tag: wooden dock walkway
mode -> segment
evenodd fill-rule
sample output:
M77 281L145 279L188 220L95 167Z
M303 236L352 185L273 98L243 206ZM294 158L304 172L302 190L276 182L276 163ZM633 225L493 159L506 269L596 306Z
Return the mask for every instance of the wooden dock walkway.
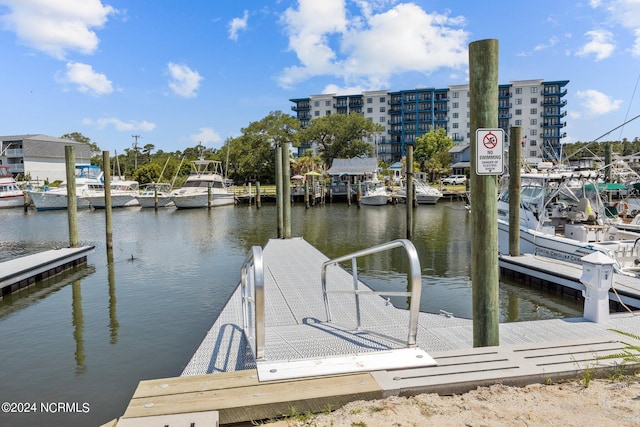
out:
M5 295L12 293L29 286L33 285L35 282L46 279L61 273L66 270L86 263L88 254L94 252L94 246L87 246L76 248L61 248L42 252L6 261L0 263L0 300Z
M142 426L153 417L176 417L183 423L198 415L215 414L222 425L277 417L291 413L292 408L301 413L336 409L349 401L430 392L444 394L461 393L483 385L498 383L518 385L577 377L587 369L592 376L625 364L621 358L601 359L619 353L625 348L624 342L639 343L610 329L636 333L640 328L640 313L613 313L607 321L595 324L580 317L500 324L500 346L473 348L473 325L471 320L421 312L418 319L417 342L421 358L428 352L424 364L394 359L393 352L403 348L388 337L404 341L409 320L409 311L394 308L387 300L377 295L360 295L362 329L353 329L357 321L353 297L334 293L329 299L333 322L327 322L320 282L321 266L328 259L304 239L270 240L263 252L265 267L265 358L267 362L279 364L275 372L287 365L307 364L302 376L271 380L260 372L262 362L257 363L243 329L242 297L240 287L232 296L184 370L182 376L141 382L123 416L104 426ZM370 356L387 364L359 369L351 366L337 374L321 375L313 365L348 363L359 356ZM353 289L353 276L336 266L328 271L328 282L333 290ZM369 289L359 281L358 288L364 291ZM429 298L428 292L421 297Z

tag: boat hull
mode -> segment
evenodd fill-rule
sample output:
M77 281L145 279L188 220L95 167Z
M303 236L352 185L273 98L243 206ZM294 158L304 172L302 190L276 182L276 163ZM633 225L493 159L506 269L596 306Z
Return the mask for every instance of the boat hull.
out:
M130 194L124 195L117 195L111 194L111 204L112 208L132 207L139 206L138 200L134 195ZM105 209L105 202L104 195L99 196L88 196L83 198L88 201L91 206L96 209Z
M40 211L53 210L63 210L68 208L67 195L66 193L49 191L45 192L34 192L29 192L29 197L36 210ZM89 208L90 206L89 202L78 196L77 199L77 208L82 209Z
M156 206L155 196L141 196L137 197L140 207L145 208L155 208ZM158 196L157 201L157 207L167 207L173 205L170 196Z
M200 193L180 194L172 196L171 198L177 209L188 209L209 207L209 202L208 193ZM236 202L233 193L211 193L211 207L215 207L228 205L232 205Z
M388 195L384 194L386 195L381 195L365 196L361 197L361 204L363 205L374 206L379 206L386 205L388 202Z
M7 196L0 196L0 209L10 208L23 207L25 203L24 195L20 194L21 195Z

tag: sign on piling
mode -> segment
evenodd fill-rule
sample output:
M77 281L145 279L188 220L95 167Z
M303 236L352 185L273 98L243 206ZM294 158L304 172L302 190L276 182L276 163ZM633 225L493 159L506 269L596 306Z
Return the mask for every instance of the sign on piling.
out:
M504 145L504 130L499 128L497 129L476 129L476 152L477 156L476 163L476 173L479 175L502 175L504 163L503 161Z

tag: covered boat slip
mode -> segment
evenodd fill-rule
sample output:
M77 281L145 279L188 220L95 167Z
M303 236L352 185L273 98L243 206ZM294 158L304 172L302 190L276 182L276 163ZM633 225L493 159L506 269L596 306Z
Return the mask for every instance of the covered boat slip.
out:
M431 392L445 394L466 392L478 386L498 383L520 385L551 380L574 378L587 369L592 373L626 363L619 357L605 360L600 357L620 354L628 343L639 343L610 329L636 333L640 328L640 315L614 312L606 322L594 323L581 318L507 323L500 325L500 347L473 348L473 325L471 320L436 314L415 313L415 324L411 311L395 308L385 296L377 295L357 279L357 267L352 260L352 274L328 262L326 273L326 301L323 292L322 269L329 259L301 238L269 241L262 253L264 284L264 325L259 324L261 292L255 286L261 275L255 249L243 268L243 281L232 296L184 370L181 377L141 382L118 425L143 425L147 417L184 415L181 421L188 421L195 415L217 410L220 424L251 421L290 414L293 407L300 413L335 409L350 401ZM396 283L390 292L392 296L406 295L406 283Z

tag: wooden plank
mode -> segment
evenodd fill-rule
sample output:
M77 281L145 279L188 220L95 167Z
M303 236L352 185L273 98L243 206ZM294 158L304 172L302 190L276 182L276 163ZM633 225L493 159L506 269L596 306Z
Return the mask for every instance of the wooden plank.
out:
M300 412L319 412L331 407L335 409L353 400L382 398L382 390L369 374L358 374L321 378L315 378L293 381L272 382L258 385L220 388L216 387L209 390L198 388L192 392L183 390L178 394L164 394L132 399L123 417L130 418L217 410L220 414L220 424L265 419L289 414L293 408ZM203 383L197 383L200 387Z
M219 415L217 411L208 411L186 414L161 415L137 418L132 418L122 419L118 422L117 427L192 427L217 427L219 424Z
M134 392L133 399L166 395L174 395L184 393L190 393L202 391L217 390L223 390L229 387L239 387L254 386L259 384L256 370L244 370L221 373L178 377L141 381Z

